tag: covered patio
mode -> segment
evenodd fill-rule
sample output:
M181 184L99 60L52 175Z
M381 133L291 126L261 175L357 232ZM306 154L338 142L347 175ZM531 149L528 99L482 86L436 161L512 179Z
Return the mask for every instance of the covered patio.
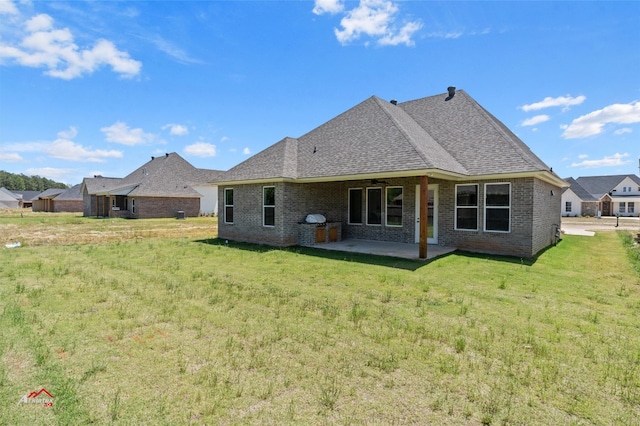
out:
M420 259L419 252L419 244L415 244L357 239L345 239L345 240L327 243L321 243L313 245L314 248L329 250L394 257L415 260L426 260ZM426 261L452 252L457 248L429 244L427 247L427 254Z

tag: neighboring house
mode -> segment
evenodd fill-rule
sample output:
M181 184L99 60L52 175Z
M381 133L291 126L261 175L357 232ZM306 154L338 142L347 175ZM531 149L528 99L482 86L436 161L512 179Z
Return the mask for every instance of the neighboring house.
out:
M16 209L20 207L19 197L17 196L11 191L3 187L0 190L0 208L5 208Z
M211 209L217 208L217 201L208 201L212 197L217 198L217 188L213 184L208 186L209 192L203 194L194 188L210 184L221 172L211 170L197 169L176 153L168 153L163 156L151 157L150 161L123 178L107 178L100 176L84 179L81 190L83 197L83 216L139 218L148 218L196 216L204 213L201 206ZM216 209L210 213L217 214Z
M83 212L83 198L81 192L81 184L78 184L68 189L49 189L39 194L33 201L32 211L51 212Z
M419 258L427 258L427 243L448 246L470 251L529 257L553 243L556 231L560 224L560 193L566 183L556 175L514 134L466 93L450 88L448 93L401 103L384 101L375 95L297 139L288 137L241 163L222 175L218 181L220 209L219 238L281 246L307 245L340 239L359 239L415 243ZM308 214L321 214L327 222L323 225L304 223Z
M33 199L39 195L41 191L13 191L14 195L18 196L19 203L19 207L24 208L32 208Z
M571 185L562 193L562 216L638 216L640 209L640 177L631 174L628 175L592 176L564 179Z

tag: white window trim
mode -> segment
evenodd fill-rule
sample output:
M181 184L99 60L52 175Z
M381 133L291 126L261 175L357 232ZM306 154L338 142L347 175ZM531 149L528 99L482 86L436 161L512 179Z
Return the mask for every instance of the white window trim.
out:
M394 189L401 188L403 197L404 197L404 188L400 184L395 186L386 186L384 192L384 196L385 226L395 228L402 228L404 223L403 217L404 211L404 199L401 208L401 215L400 217L401 221L400 225L389 224L388 219L389 215L388 214L387 194L389 189Z
M362 195L362 193L364 188L362 187L355 187L351 188L348 188L348 192L347 194L348 198L347 202L348 208L347 224L357 226L364 225L365 220L364 222L361 217L361 222L359 223L354 223L350 221L351 217L351 191L360 191ZM360 206L360 213L362 217L362 204ZM365 197L366 199L366 194ZM362 202L362 198L361 201Z
M493 182L491 183L484 183L484 210L483 231L489 233L511 233L511 218L512 188L511 182ZM487 204L486 199L488 191L487 192L487 187L493 185L504 185L507 184L509 188L509 206L492 206L488 207ZM508 211L509 222L507 231L497 230L486 230L487 214L487 209L507 209Z
M263 186L262 189L262 226L268 228L274 228L275 226L275 186ZM269 225L265 224L266 215L265 214L265 208L267 207L272 207L274 210L274 223L273 225ZM274 190L274 204L272 205L266 205L265 202L265 189L267 189L268 188L273 188Z
M135 199L133 198L131 198L131 213L134 214L136 213Z
M383 192L382 187L367 187L366 190L366 197L365 204L366 202L365 215L365 222L367 226L382 226L382 225L384 221L382 217L379 224L371 224L368 222L369 218L369 192L370 190L379 189L380 191L380 214L382 215L383 211L382 206L383 201L382 199L384 191Z
M626 202L621 202L619 203L619 207L618 209L619 213L626 213Z
M234 214L235 216L235 211L234 204L227 204L227 197L226 195L227 191L231 191L233 194L234 188L224 188L224 194L223 192L224 202L224 211L223 209L224 217L224 223L227 224L232 224L235 222L231 221L227 221L227 207L232 207L234 210ZM235 198L235 193L234 196Z
M565 204L565 212L570 213L572 212L572 202L570 201L566 201Z
M454 230L461 231L478 232L479 208L479 195L480 197L479 190L480 188L478 183L466 183L464 184L456 184L454 190L454 198L455 202L454 213ZM457 188L460 186L470 186L472 185L476 186L476 190L477 202L476 206L457 206ZM476 210L476 228L472 229L464 228L457 228L457 218L458 208L472 209L472 208Z

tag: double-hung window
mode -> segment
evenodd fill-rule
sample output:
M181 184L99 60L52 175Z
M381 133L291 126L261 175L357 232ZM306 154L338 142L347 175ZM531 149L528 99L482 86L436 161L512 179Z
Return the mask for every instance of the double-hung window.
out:
M386 226L402 226L403 202L403 187L386 187Z
M624 202L620 202L619 207L619 213L625 213L626 207L626 203Z
M275 186L264 186L263 189L263 226L268 227L275 227Z
M571 201L567 201L565 204L565 211L566 213L570 213L572 210L572 203Z
M627 208L627 212L630 213L634 213L635 211L635 206L634 202L628 202Z
M362 206L363 206L363 188L349 188L349 195L348 206L349 210L348 215L348 224L362 224L363 222Z
M367 225L382 225L382 188L367 188Z
M455 230L477 230L478 226L478 184L462 184L456 186L455 224Z
M510 232L510 219L511 199L510 195L511 183L487 183L485 186L485 231L504 232Z
M234 197L234 192L232 188L224 188L224 222L230 224L234 223L234 215L233 217L234 209L234 202L233 195Z

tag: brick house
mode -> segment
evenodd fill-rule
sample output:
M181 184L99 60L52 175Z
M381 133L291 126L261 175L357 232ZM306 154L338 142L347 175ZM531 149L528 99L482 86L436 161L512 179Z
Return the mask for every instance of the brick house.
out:
M388 102L373 96L297 139L287 137L224 173L218 180L220 210L219 238L280 246L305 245L341 239L362 239L416 244L417 257L426 258L428 244L436 244L476 252L532 257L553 242L556 228L560 226L560 193L567 184L550 170L520 139L465 92L450 88L448 93L401 103L394 101ZM327 222L310 224L305 220L309 214L321 214Z
M148 162L123 178L110 178L99 176L84 179L82 184L83 216L138 218L156 218L186 216L194 217L203 214L217 214L217 187L211 184L221 172L215 170L197 169L176 153L168 153L163 156L154 157ZM205 204L216 211L206 212L201 209L201 201L203 197L212 198ZM207 185L207 193L200 193L196 188Z
M49 189L39 194L31 200L32 202L32 210L35 212L83 212L83 198L81 192L81 184L78 184L68 189Z

